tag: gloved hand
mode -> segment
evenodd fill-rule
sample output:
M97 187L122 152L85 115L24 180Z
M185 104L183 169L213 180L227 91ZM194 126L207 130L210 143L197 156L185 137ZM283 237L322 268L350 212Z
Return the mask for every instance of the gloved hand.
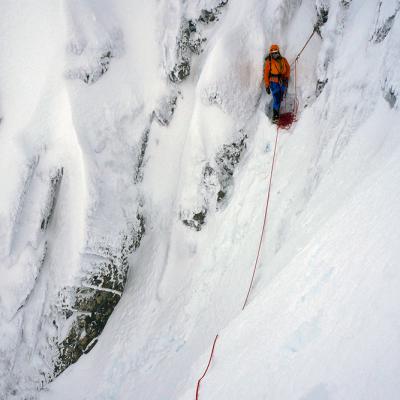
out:
M269 96L271 93L270 87L266 87L266 91Z

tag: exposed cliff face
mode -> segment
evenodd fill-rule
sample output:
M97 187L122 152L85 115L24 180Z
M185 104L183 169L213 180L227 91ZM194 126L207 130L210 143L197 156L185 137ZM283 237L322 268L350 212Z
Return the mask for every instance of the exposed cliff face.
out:
M202 32L203 31L202 26L211 24L217 22L220 16L223 11L223 7L227 5L228 0L222 0L214 7L210 9L201 9L200 15L196 18L189 19L188 20L184 12L176 43L176 62L169 74L170 80L175 83L179 83L185 79L190 75L192 59L193 55L200 55L202 52L207 39Z
M389 398L400 389L392 371L398 371L399 349L394 316L398 310L398 219L399 144L395 130L399 120L400 71L396 66L400 55L400 1L262 0L127 0L3 1L0 6L0 315L0 399L165 399L192 399L194 384L203 368L213 336L221 330L221 346L202 395L207 399L364 398L363 386L377 398ZM285 56L292 62L315 26L318 30L298 63L299 120L290 132L281 135L266 241L262 248L262 260L247 311L240 313L260 232L275 130L265 115L269 100L262 89L262 65L266 50L273 41L279 43ZM365 377L379 375L379 387ZM379 339L388 335L387 345Z
M76 286L63 288L59 293L60 301L58 305L57 315L65 317L58 322L59 328L57 344L58 353L54 361L54 375L57 376L72 364L76 362L82 354L86 354L93 348L97 341L115 307L118 303L123 293L129 268L128 256L138 248L145 231L145 222L142 216L138 215L136 224L131 227L131 232L120 237L116 248L110 248L109 243L105 240L101 247L87 249L87 254L90 259L83 269L84 275L78 282Z

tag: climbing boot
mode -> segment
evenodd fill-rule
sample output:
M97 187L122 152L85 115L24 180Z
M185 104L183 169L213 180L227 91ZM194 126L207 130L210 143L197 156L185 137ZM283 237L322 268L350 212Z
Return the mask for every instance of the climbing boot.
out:
M279 111L275 110L273 110L273 114L272 121L274 124L277 124L279 119Z

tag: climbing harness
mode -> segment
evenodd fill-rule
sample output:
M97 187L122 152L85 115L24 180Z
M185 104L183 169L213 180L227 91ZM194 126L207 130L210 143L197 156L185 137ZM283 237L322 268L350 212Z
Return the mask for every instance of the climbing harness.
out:
M294 100L295 98L293 109L291 112L283 113L279 118L277 125L272 163L269 178L269 183L264 214L264 218L258 248L251 279L246 296L245 300L242 307L242 312L247 304L253 286L254 280L258 265L262 246L265 236L266 228L268 221L268 215L273 177L276 161L279 136L279 131L283 129L286 130L290 129L293 123L297 121L298 104L297 91L297 66L299 58L317 31L317 25L315 25L312 33L301 50L297 55L291 66L294 65ZM199 400L199 394L201 383L209 369L214 355L219 333L215 337L207 366L202 375L197 381L196 394L196 400Z

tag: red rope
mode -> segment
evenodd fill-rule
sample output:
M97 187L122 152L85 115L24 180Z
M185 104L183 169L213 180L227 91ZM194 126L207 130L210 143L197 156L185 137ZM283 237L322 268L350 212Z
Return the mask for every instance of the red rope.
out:
M254 266L252 276L250 284L242 310L244 309L247 303L253 284L256 271L258 264L261 248L265 233L265 229L267 222L268 212L272 182L273 175L276 158L276 153L278 141L279 133L279 129L289 129L292 123L296 121L298 109L297 86L297 64L300 57L302 53L310 42L316 31L316 26L310 36L301 50L297 55L294 61L291 65L295 64L294 65L294 76L295 96L294 109L292 113L288 113L285 118L278 120L277 130L274 149L273 159L271 168L267 198L264 216L264 220L255 263Z
M297 89L297 65L298 59L304 49L311 39L316 30L314 30L308 41L294 61L294 75L295 97L294 109L292 113L288 113L280 117L278 123L276 136L272 164L270 173L269 184L265 209L264 218L259 244L256 258L253 269L252 277L246 297L245 301L242 308L243 311L248 301L249 296L253 285L255 275L257 268L262 245L264 238L267 221L271 190L273 174L276 160L276 153L278 141L279 133L279 129L289 129L293 122L297 121L296 120L298 108Z
M317 25L315 25L313 30L310 36L301 50L297 55L294 62L290 65L292 65L298 61L301 55L311 40L314 35L317 31Z
M262 231L259 243L257 255L250 284L244 304L242 310L245 308L248 298L250 294L254 279L255 274L257 267L261 249L262 244L264 236L268 213L271 189L273 173L276 159L276 152L278 144L279 130L279 125L277 128L274 149L272 164L270 174L268 191L263 224ZM199 400L199 392L202 380L206 375L209 369L214 353L216 345L217 340L220 335L216 334L209 359L208 364L204 372L200 378L197 383L196 394L196 400Z
M270 174L269 181L269 186L268 190L266 203L264 215L264 219L260 238L259 243L256 259L254 264L252 277L242 310L244 310L246 305L252 288L255 275L258 264L261 248L263 242L267 221L269 206L271 190L273 174L276 161L276 157L279 134L279 125L276 131L276 135L274 149L273 157Z
M207 373L211 363L214 353L217 340L219 336L218 334L217 334L214 340L211 353L209 359L208 364L203 374L200 378L197 383L196 394L196 400L199 400L199 393L201 382Z
M298 109L297 86L297 64L301 54L307 46L316 31L315 27L313 32L300 52L299 52L291 66L294 64L295 98L294 110L292 114L291 119L288 123L282 122L278 122L277 127L276 134L273 157L270 173L268 190L263 223L258 249L251 280L244 304L243 303L242 311L246 307L253 284L255 275L257 268L261 250L261 248L264 238L268 219L268 215L271 191L274 170L276 162L276 157L278 144L279 132L280 129L289 129L292 123L296 121ZM196 396L196 400L199 400L199 394L201 383L208 371L213 358L216 345L219 335L217 334L214 340L208 363L206 368L199 380L197 381Z

